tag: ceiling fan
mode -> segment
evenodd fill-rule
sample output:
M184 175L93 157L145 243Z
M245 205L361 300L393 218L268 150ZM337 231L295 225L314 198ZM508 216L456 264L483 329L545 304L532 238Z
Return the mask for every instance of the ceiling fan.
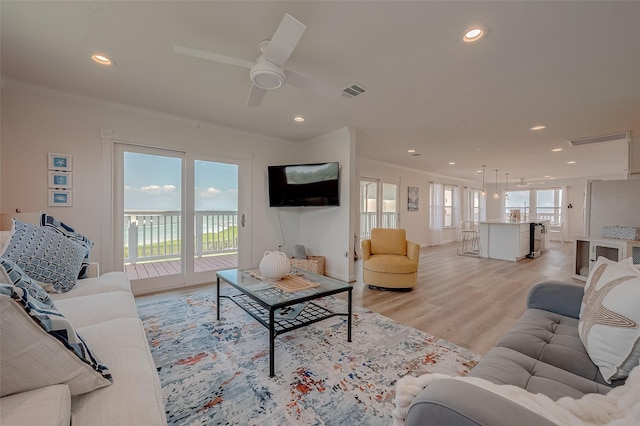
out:
M544 185L545 183L544 181L528 182L525 181L525 178L520 178L520 180L518 184L517 182L517 187L522 188L527 187L531 185Z
M267 91L282 87L287 83L295 87L313 92L317 94L332 99L341 97L341 91L325 83L292 70L283 67L304 33L306 26L290 15L285 14L271 40L264 40L259 43L259 49L261 54L255 62L177 45L173 46L176 53L182 54L227 64L234 65L250 69L249 75L252 82L252 86L247 101L247 106L252 107L259 106Z

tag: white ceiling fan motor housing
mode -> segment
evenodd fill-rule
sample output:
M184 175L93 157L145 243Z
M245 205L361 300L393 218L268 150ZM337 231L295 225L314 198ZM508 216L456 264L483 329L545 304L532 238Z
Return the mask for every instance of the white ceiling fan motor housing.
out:
M285 74L282 68L270 62L261 56L250 70L250 78L254 85L262 89L269 90L276 89L283 86L285 83Z

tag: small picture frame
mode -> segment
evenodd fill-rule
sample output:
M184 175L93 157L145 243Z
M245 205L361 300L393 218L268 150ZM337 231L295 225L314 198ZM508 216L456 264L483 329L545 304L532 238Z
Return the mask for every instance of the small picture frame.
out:
M48 187L52 189L72 189L72 173L70 172L48 171Z
M62 207L72 206L72 191L67 190L49 189L49 199L48 206L53 207L53 206Z
M54 171L52 170L59 171L72 171L72 156L70 155L50 153L48 155L48 169Z

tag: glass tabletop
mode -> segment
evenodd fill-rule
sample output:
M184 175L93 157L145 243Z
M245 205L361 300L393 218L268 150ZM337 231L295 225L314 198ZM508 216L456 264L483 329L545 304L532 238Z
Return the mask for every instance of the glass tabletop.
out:
M263 281L251 275L250 272L259 272L258 268L250 268L246 269L233 269L218 271L216 274L219 278L228 283L242 292L262 301L266 305L271 306L298 300L309 300L350 290L353 287L348 283L343 282L332 278L293 268L291 270L295 277L300 277L314 283L318 283L318 286L304 289L292 292L287 292L276 287L272 280Z

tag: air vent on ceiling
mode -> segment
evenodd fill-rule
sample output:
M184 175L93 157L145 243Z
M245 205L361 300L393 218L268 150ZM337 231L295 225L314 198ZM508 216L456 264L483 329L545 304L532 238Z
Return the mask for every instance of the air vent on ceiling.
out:
M625 132L621 132L613 134L591 137L572 139L568 140L569 146L577 146L598 143L616 141L624 141L629 139L630 133L629 131Z
M367 90L360 85L355 83L343 88L342 91L342 96L348 98L352 98L359 95L363 94L367 92Z

